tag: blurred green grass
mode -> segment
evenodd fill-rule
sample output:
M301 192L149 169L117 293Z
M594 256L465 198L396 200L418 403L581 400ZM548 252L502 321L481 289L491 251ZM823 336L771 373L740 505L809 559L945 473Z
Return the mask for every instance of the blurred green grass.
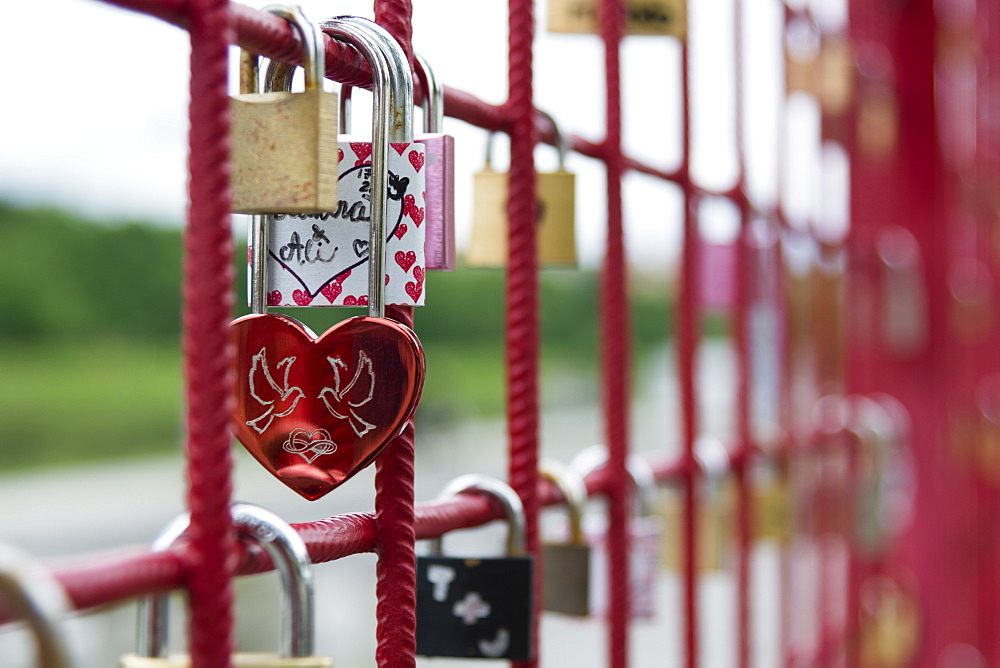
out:
M64 210L18 206L0 201L0 247L32 251L11 253L0 267L0 470L88 462L177 451L182 441L182 391L180 341L181 229L152 226L139 221L88 221ZM427 277L427 306L416 310L416 329L426 350L427 370L424 394L417 412L417 429L443 427L461 421L503 415L506 396L504 357L505 272L460 268L453 272L430 272ZM540 272L541 409L565 405L598 405L598 310L600 277L594 270L561 270ZM635 276L631 290L632 362L638 370L647 354L665 344L671 330L670 286L666 277ZM320 333L338 320L365 312L354 309L293 309L288 312ZM235 249L233 263L239 302L244 302L245 254ZM245 303L237 303L235 316L246 311Z
M0 346L0 432L3 467L8 469L99 460L168 451L178 447L181 428L181 376L179 351L173 347L127 342L103 342L73 346L66 344L41 346L25 344Z
M0 468L8 470L126 458L179 451L182 437L182 362L177 346L120 341L45 345L17 344L0 346ZM474 345L462 346L426 345L427 373L423 397L417 415L418 429L441 427L461 421L501 415L504 407L505 380L501 349L495 346ZM570 361L553 356L542 367L548 378L568 373L592 377L597 373L583 371Z

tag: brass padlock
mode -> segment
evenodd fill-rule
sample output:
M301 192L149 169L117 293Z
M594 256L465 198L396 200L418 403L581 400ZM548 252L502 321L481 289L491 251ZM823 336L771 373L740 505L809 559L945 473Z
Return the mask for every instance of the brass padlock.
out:
M794 532L790 487L786 476L777 473L751 489L752 503L751 534L754 540L772 541L784 546L789 544Z
M281 653L242 652L232 655L232 665L244 668L332 668L332 658L313 655L314 633L313 583L310 558L305 544L298 533L276 515L261 507L245 503L234 503L229 510L238 536L252 540L268 555L279 574L285 590L285 608L280 616L289 626L283 629ZM142 598L139 605L138 634L138 652L122 656L120 668L190 668L191 660L187 654L167 654L166 648L169 599L167 594ZM184 533L189 526L189 514L185 513L173 520L154 541L152 551L168 550Z
M921 618L919 603L913 592L903 588L895 579L880 575L871 577L862 584L860 592L861 606L860 614L859 665L863 668L899 668L910 665L916 656L920 644Z
M320 213L335 210L338 203L337 95L324 90L325 56L320 28L307 20L297 6L271 5L264 9L287 20L299 34L303 45L303 65L305 72L305 91L300 93L280 92L257 93L257 56L245 53L241 57L241 94L231 99L232 121L232 212L253 214L288 213Z
M686 35L687 13L685 0L627 0L625 4L626 18L625 32L629 35L665 35L683 39ZM548 31L552 32L586 34L598 34L600 30L599 21L599 0L550 0L548 14Z
M696 551L697 571L701 573L724 571L734 526L734 508L735 488L728 480L718 492L704 495L699 499L696 531L698 546ZM678 493L665 495L660 504L660 511L663 517L664 529L662 544L663 565L667 570L679 571L683 566L683 503Z
M631 482L634 493L631 516L628 523L631 614L632 619L648 619L656 616L658 607L657 588L662 537L662 524L655 511L656 478L647 461L637 454L630 454L626 463L626 472ZM609 550L608 519L605 514L592 514L585 521L585 533L593 548L591 594L591 615L602 616L609 614L610 585L609 580ZM606 465L608 455L604 445L595 445L581 451L571 463L571 468L584 477Z
M537 223L537 250L539 265L544 266L575 267L577 263L575 239L575 175L565 169L565 159L568 149L566 142L551 116L541 112L551 123L555 136L559 159L557 172L537 173L538 216ZM468 266L502 268L507 262L508 227L507 223L508 173L495 171L492 164L492 133L488 140L484 169L474 175L474 208L472 237L466 257Z
M542 545L543 610L578 616L587 616L589 612L591 551L583 532L583 513L587 498L587 490L583 479L578 473L553 461L543 461L540 467L540 477L557 485L565 500L568 512L568 536L558 541L544 541Z
M729 473L729 456L725 445L719 439L703 434L696 442L695 457L703 473L702 484L697 486L695 492L698 497L696 521L696 571L702 573L725 570L735 530L735 514L736 492L735 484ZM662 547L664 567L671 570L680 570L684 564L684 504L678 493L664 497L660 507L663 514L665 528Z

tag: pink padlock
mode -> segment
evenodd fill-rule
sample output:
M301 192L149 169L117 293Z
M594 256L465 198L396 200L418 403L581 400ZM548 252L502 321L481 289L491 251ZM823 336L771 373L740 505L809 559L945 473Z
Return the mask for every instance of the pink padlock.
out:
M435 270L455 270L454 175L454 137L441 133L444 111L444 93L427 61L415 53L415 72L423 90L422 107L424 114L424 134L415 136L415 141L424 143L426 159L425 188L426 223L425 254L426 269Z

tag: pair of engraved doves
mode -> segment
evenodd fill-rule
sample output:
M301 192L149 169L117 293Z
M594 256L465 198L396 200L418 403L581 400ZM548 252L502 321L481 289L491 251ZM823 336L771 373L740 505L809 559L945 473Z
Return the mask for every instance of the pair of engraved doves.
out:
M353 377L344 387L341 373L349 368L339 357L326 357L333 370L334 387L324 387L317 396L335 418L347 420L357 435L361 436L376 427L359 416L356 409L370 402L374 394L375 380L372 361L364 350L359 350L358 361ZM245 423L259 433L266 431L274 419L289 415L305 395L301 388L289 385L289 373L297 357L286 357L276 364L276 371L285 367L281 385L275 382L268 365L265 348L253 356L249 375L249 390L252 397L267 409L261 414Z

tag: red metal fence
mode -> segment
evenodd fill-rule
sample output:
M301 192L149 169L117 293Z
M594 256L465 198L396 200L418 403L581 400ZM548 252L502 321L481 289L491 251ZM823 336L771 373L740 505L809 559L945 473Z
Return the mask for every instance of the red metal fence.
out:
M1000 11L987 1L850 2L848 30L830 26L821 3L783 5L790 88L817 101L825 159L816 171L826 180L847 168L850 196L849 234L831 234L815 219L785 210L786 197L762 206L747 192L744 20L751 4L737 0L734 20L737 180L726 192L709 192L692 177L691 71L687 41L681 41L682 161L671 171L626 156L622 140L621 48L625 12L620 0L600 4L600 37L604 46L606 132L599 140L570 137L571 150L605 163L607 178L607 249L601 271L600 350L607 464L586 479L588 493L608 499L608 666L629 666L629 451L630 334L628 275L623 232L622 179L630 169L680 186L684 201L683 229L675 331L681 407L681 456L651 462L657 482L682 489L681 555L685 666L700 666L699 621L723 613L698 605L701 489L710 473L695 447L701 432L695 364L705 315L699 208L707 197L728 199L740 213L732 303L725 313L735 351L735 434L721 473L735 481L736 662L751 666L753 632L751 558L762 513L786 528L781 543L781 662L790 665L973 666L960 657L980 655L984 666L1000 663L997 618L998 546L989 510L996 497L999 356L994 351L997 198L1000 139L993 103ZM170 550L84 557L54 571L77 611L175 587L189 593L188 644L195 667L227 666L232 647L232 577L270 569L269 559L235 542L230 524L229 323L232 281L229 209L227 47L234 43L274 60L298 64L299 45L286 21L225 0L111 0L113 4L150 14L188 30L191 36L190 199L186 232L184 331L189 529L186 540ZM511 135L506 341L509 482L525 506L528 551L538 553L540 508L564 501L557 487L539 479L539 319L534 146L555 139L534 106L532 46L536 19L531 0L509 1L509 96L498 106L446 87L446 116ZM502 508L489 498L470 494L415 506L413 495L413 424L377 462L375 510L295 525L316 564L367 551L378 554L377 663L382 666L415 665L414 541L499 519ZM368 66L355 49L325 37L328 78L357 86L371 86ZM374 15L412 58L410 1L375 0ZM894 529L906 500L907 490L915 490L911 523ZM920 612L919 636L904 609L912 600ZM389 316L412 326L412 311L396 307ZM804 32L815 43L811 53L795 52ZM814 560L804 579L796 565L807 552ZM782 165L795 150L782 130ZM878 524L866 535L859 519ZM760 404L773 421L754 414ZM772 358L774 378L763 377Z

